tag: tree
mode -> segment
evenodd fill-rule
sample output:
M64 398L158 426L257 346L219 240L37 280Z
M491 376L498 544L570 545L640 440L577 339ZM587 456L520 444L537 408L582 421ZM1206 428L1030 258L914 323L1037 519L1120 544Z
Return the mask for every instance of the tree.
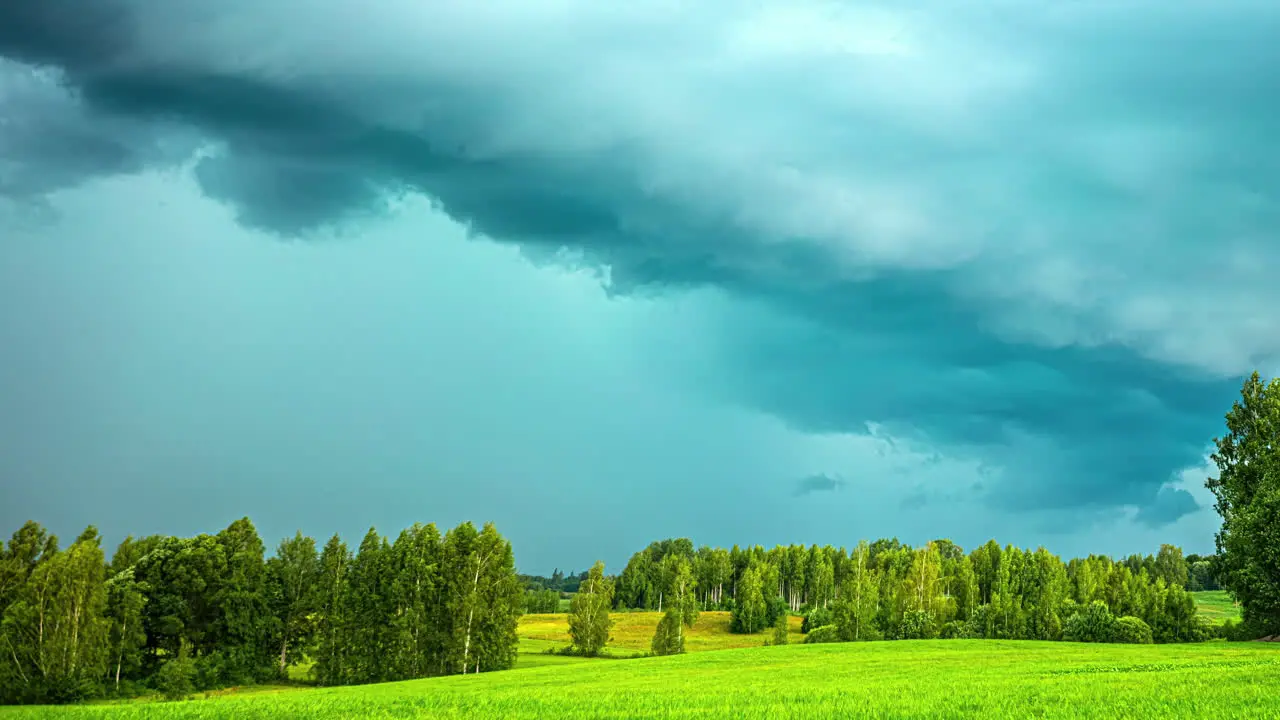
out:
M319 561L317 596L319 619L317 626L318 645L312 673L321 685L338 685L348 683L349 671L347 657L349 625L348 610L348 577L352 556L345 544L336 533L326 544Z
M754 567L749 567L742 575L737 587L737 601L731 614L730 630L735 633L752 634L766 627L766 618L767 608L762 590L760 572Z
M444 570L441 576L445 586L447 622L450 629L447 633L443 657L445 671L465 673L509 668L514 662L518 640L515 630L521 610L523 594L516 574L510 545L488 522L478 534L471 523L463 523L446 534L444 542Z
M535 590L526 588L525 597L525 614L549 614L559 612L560 596L558 592L550 589Z
M879 581L874 570L868 566L870 555L867 543L863 540L853 551L847 576L834 610L834 622L841 638L847 641L874 640L879 638L879 632L874 624L879 604Z
M770 644L777 646L788 644L789 615L784 614L780 614L774 624Z
M661 656L678 654L684 652L684 637L681 631L682 623L679 611L674 607L669 607L664 613L656 629L651 642L651 653Z
M142 612L147 599L134 577L133 569L131 565L107 581L105 615L108 624L110 653L114 666L113 681L115 690L119 692L122 675L127 672L132 674L140 670L142 665L142 651L146 643L147 637L144 629Z
M209 642L218 657L218 675L221 682L233 684L245 684L270 678L275 672L274 646L269 640L276 635L276 620L267 603L264 545L251 521L246 516L234 522L218 534L216 540L221 549L225 571L215 578L214 590L208 599L213 611Z
M299 530L293 538L280 541L275 556L266 562L267 584L272 612L278 623L279 644L278 671L281 677L287 676L287 667L296 662L301 651L310 641L314 632L314 616L318 608L317 588L320 575L320 567L314 539L303 535Z
M663 575L666 580L664 591L669 600L670 606L675 609L681 621L681 627L693 627L699 613L696 594L696 583L689 560L684 557L676 555L668 555L663 562L664 570Z
M1155 558L1155 566L1156 570L1155 577L1164 579L1167 585L1176 585L1184 587L1188 584L1189 576L1189 564L1184 558L1181 548L1168 544L1162 544L1158 553Z
M0 647L5 651L1 661L7 666L0 692L7 702L66 702L92 696L107 667L108 641L108 624L105 617L106 591L104 579L106 565L96 528L90 527L66 551L56 552L56 540L36 533L25 533L11 553L29 570L24 582L12 592L12 602L5 608L0 630ZM22 545L28 540L41 541L43 548L37 555Z
M569 631L573 645L582 655L589 657L598 656L610 640L610 632L613 622L609 613L612 604L614 589L614 583L604 577L604 562L597 561L592 567L585 582L579 586L579 590L572 600L568 617Z
M434 661L441 652L442 635L436 626L440 615L437 600L440 586L441 538L434 524L415 524L401 532L392 547L391 590L394 602L389 641L392 648L392 658L387 671L391 677L405 679L422 677L431 673L438 666Z
M1064 632L1064 639L1073 642L1083 642L1104 643L1113 642L1117 635L1116 619L1104 603L1100 601L1094 601L1074 614L1067 622Z
M1211 456L1218 469L1218 477L1206 480L1206 486L1216 497L1215 507L1223 519L1222 527L1215 537L1219 558L1217 581L1241 603L1244 623L1261 635L1280 632L1280 377L1264 383L1256 371L1243 385L1240 398L1226 415L1227 434L1215 440L1216 452Z

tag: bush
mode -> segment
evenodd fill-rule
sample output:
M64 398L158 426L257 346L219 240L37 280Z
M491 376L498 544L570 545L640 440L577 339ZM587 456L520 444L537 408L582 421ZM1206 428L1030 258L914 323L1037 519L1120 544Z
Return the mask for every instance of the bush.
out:
M1092 642L1099 643L1112 642L1117 635L1116 620L1107 606L1099 601L1094 601L1071 616L1064 629L1064 640L1075 642Z
M974 608L969 618L965 623L965 637L974 638L985 638L989 627L991 624L991 606L987 604L983 604Z
M1115 632L1112 642L1135 644L1151 644L1153 640L1152 630L1146 622L1139 618L1131 616L1125 616L1117 619L1114 626Z
M970 623L956 620L946 623L940 630L939 637L943 639L964 639L976 637L976 635L972 634L973 630Z
M821 607L810 610L804 617L800 632L808 634L812 629L824 626L834 624L834 615L830 609L824 607Z
M166 700L185 700L193 691L193 680L196 675L195 663L187 657L181 657L165 662L156 674L154 682L156 689L163 695Z
M931 639L937 637L937 630L932 613L920 610L905 613L899 630L899 639Z
M826 625L812 629L805 637L804 643L808 644L813 643L829 643L840 642L840 638L836 626L832 625Z

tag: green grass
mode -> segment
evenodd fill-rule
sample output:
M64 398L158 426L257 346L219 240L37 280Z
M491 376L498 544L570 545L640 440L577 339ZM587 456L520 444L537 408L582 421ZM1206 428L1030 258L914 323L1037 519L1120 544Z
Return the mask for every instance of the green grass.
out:
M159 703L153 698L69 708L0 708L0 718L103 718L115 720L297 716L324 718L499 717L819 717L864 713L872 717L1229 717L1280 718L1280 702L1257 688L1278 685L1280 647L1252 643L1136 647L988 641L907 642L762 648L765 633L747 636L728 633L729 613L703 612L687 636L685 657L613 661L547 654L570 643L565 614L526 615L519 622L520 651L513 672L347 688L324 689L279 685L218 690L186 703ZM621 657L646 651L661 614L655 612L616 612L608 650ZM1225 592L1195 593L1200 613L1217 623L1240 614ZM792 617L791 642L800 643L800 618ZM308 668L294 667L290 679L305 680Z
M761 646L772 630L751 635L729 633L730 612L700 612L698 619L686 636L686 651L691 653L712 650L736 649ZM607 649L617 655L625 656L647 651L662 615L657 612L610 613L614 623ZM567 614L522 615L517 630L520 641L520 652L539 652L546 647L563 647L570 644ZM791 642L798 643L804 639L800 631L802 617L789 617Z
M769 718L1091 718L1280 718L1280 647L1263 643L1134 646L975 640L863 643L755 648L619 661L588 661L557 666L367 686L234 695L192 702L7 709L0 716L9 719L154 719L379 718Z
M1241 610L1225 591L1201 591L1193 593L1199 614L1215 624L1222 624L1225 620L1230 619L1238 622L1241 617Z

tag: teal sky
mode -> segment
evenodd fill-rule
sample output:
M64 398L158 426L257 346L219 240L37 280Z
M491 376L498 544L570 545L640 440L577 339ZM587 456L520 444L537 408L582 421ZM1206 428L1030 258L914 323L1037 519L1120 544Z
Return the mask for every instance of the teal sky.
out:
M371 523L390 535L412 522L497 521L527 572L582 568L601 557L615 569L649 540L675 535L714 545L949 537L968 547L992 537L1066 554L1150 552L1166 541L1209 552L1217 520L1204 485L1207 452L1245 373L1274 372L1279 351L1280 153L1273 145L1280 6L1261 2L916 3L785 2L621 5L569 2L377 2L355 14L346 3L268 0L178 4L144 0L55 0L0 9L0 526L35 518L64 536L94 522L112 543L127 534L211 532L247 513L270 544L295 530L356 540Z

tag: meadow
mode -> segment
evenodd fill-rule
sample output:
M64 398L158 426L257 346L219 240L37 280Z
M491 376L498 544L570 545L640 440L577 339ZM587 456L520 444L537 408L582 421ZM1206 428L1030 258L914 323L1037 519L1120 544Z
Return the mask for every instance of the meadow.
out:
M187 702L163 703L148 699L70 707L0 709L0 719L139 719L312 717L321 718L501 717L506 718L702 718L961 717L1041 718L1216 717L1280 718L1280 645L1259 643L1132 646L1020 641L960 640L803 645L799 617L792 617L788 647L762 647L767 633L740 635L728 633L729 613L704 611L686 637L687 655L662 658L634 657L645 653L661 615L656 612L615 612L608 653L625 660L590 659L547 653L570 644L566 614L527 614L519 620L520 655L513 671L351 687L268 686L211 692ZM1201 613L1217 623L1239 614L1224 592L1200 592L1195 595ZM305 668L297 668L296 679L305 678Z
M286 717L327 718L765 718L959 718L1280 718L1280 647L1267 643L1142 646L1023 641L951 640L762 647L618 661L585 661L557 666L375 685L289 691L262 691L187 702L5 709L0 717L15 720L258 719Z
M1197 610L1200 615L1215 624L1221 624L1229 619L1238 622L1241 617L1241 611L1226 591L1201 591L1192 593L1197 605Z

